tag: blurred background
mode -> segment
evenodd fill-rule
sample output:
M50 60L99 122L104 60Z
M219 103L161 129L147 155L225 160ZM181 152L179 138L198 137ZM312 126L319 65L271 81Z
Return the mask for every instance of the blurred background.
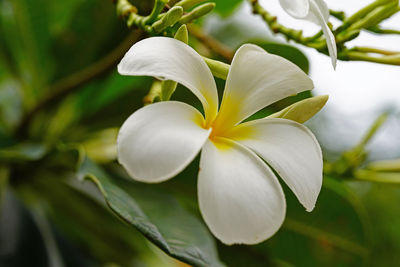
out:
M308 96L329 94L330 98L325 108L307 123L320 141L325 157L324 183L315 211L307 214L289 189L284 188L288 204L287 217L283 226L274 237L256 246L225 246L213 238L202 221L198 208L196 191L198 159L174 179L161 184L149 185L133 182L116 162L116 138L119 128L128 116L143 105L154 80L150 77L130 77L117 75L116 65L132 44L151 35L133 27L129 29L125 21L116 14L116 5L110 0L78 0L60 1L38 0L0 0L0 267L39 266L108 266L272 266L397 266L400 261L400 121L400 67L360 61L339 61L336 72L332 68L329 57L315 50L286 40L279 34L273 34L261 17L253 13L249 1L233 0L218 0L212 12L194 22L189 28L189 44L202 55L229 63L229 54L242 44L248 42L256 43L271 53L279 54L294 62L313 78L316 90L283 100L259 112L256 116L266 116ZM302 29L305 35L314 35L321 29L314 24L293 19L282 10L278 0L264 0L258 2L288 28ZM400 34L377 35L366 30L348 45L365 45L390 50L400 50ZM349 1L325 0L331 9L350 15L374 1L368 0ZM179 86L172 98L200 107L198 100L185 87ZM150 14L154 1L131 0L141 15ZM382 22L381 26L400 31L400 13ZM224 81L216 77L219 91L223 91ZM336 28L341 23L332 16L330 21Z

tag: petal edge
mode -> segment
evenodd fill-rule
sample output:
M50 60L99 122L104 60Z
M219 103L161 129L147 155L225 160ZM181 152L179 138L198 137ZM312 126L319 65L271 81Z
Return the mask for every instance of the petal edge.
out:
M228 74L223 97L219 113L214 124L215 128L220 129L232 127L261 109L281 99L304 91L313 89L313 82L300 68L291 62L279 56L267 53L264 49L252 44L245 44L238 49L235 54Z
M164 181L171 178L183 170L195 157L199 152L211 132L201 127L204 120L200 112L194 108L184 103L172 101L167 102L161 102L146 106L133 113L123 124L118 135L117 143L118 149L118 160L132 178L139 181L150 183L155 183Z
M252 121L241 124L232 130L228 136L234 140L244 145L252 150L265 160L281 177L294 193L300 202L309 212L314 209L322 184L322 173L323 167L322 152L319 144L316 138L308 128L296 122L284 119L272 118L266 118L258 120Z
M269 238L278 231L284 220L286 211L286 201L281 187L276 177L266 164L250 150L239 144L223 138L217 138L214 142L208 141L204 146L200 161L200 171L198 181L198 194L200 210L204 219L210 230L219 240L228 245L237 244L257 244Z
M212 120L216 115L218 107L218 97L215 82L212 74L207 65L201 57L194 49L182 42L172 38L162 37L152 37L140 41L134 44L125 55L118 66L118 72L123 75L147 76L160 77L164 79L175 81L182 84L194 93L198 97L202 104L205 111L207 120Z

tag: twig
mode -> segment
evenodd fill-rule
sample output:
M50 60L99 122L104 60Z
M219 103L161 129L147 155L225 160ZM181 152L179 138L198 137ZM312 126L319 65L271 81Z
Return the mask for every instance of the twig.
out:
M346 18L343 12L334 11L330 11L331 15L343 21L343 24L334 31L336 41L338 45L338 59L346 61L364 61L392 65L400 65L400 52L390 51L374 48L359 48L361 47L348 48L343 44L355 38L359 35L361 29L365 29L377 32L379 31L384 32L396 33L396 30L385 30L381 29L377 26L370 26L398 12L399 8L392 8L396 3L392 0L378 0L363 8L348 18ZM324 54L328 55L328 51L326 45L326 41L320 38L322 36L321 31L312 37L304 37L302 31L288 28L282 25L278 22L276 17L272 15L259 4L257 0L248 0L252 7L254 14L260 15L274 33L279 33L284 35L288 41L291 40L308 47L313 48Z
M380 26L376 25L364 29L366 30L374 33L381 34L400 34L400 30L393 29L389 29L381 28ZM343 11L340 11L330 10L330 15L334 17L343 22L344 21L346 21L345 25L348 24L348 20ZM400 7L396 9L393 9L394 14L395 13L400 10ZM371 3L372 7L376 7L376 2ZM343 29L345 27L343 26L339 28ZM363 13L361 14L358 15L367 15ZM358 13L357 11L356 15Z
M34 108L25 115L16 131L16 135L24 135L31 121L38 112L61 99L65 96L73 92L94 79L106 73L117 64L131 45L143 36L142 31L134 31L127 38L112 51L108 55L84 69L58 81L48 87L45 91L51 93L40 100Z
M217 40L208 35L203 32L201 28L192 24L188 26L188 30L191 35L192 35L210 49L210 50L219 55L229 62L233 59L234 51Z
M384 50L376 48L368 47L355 47L350 50L352 51L363 52L367 53L371 53L385 55L399 55L399 52Z
M400 182L400 172L378 172L369 170L361 169L360 170L356 170L354 173L354 178L357 180L369 181L373 182L386 183L394 183L399 184Z
M257 0L247 0L251 3L253 13L261 16L262 18L267 24L271 30L275 33L279 33L283 34L288 41L292 40L303 45L314 48L328 55L328 52L326 48L326 44L325 40L321 40L318 38L322 36L321 32L311 37L307 37L303 36L303 32L300 30L296 30L288 28L278 22L277 17L272 15L259 4Z
M347 61L364 61L378 63L390 65L395 65L400 66L400 52L395 53L396 52L392 52L386 51L386 55L381 51L382 56L376 56L369 54L371 53L360 52L350 49L341 53L338 57L339 59ZM387 54L389 53L393 53L394 54Z
M371 27L366 30L368 30L375 33L382 34L396 34L400 35L400 30L391 29L387 29L381 28L377 26L373 27Z

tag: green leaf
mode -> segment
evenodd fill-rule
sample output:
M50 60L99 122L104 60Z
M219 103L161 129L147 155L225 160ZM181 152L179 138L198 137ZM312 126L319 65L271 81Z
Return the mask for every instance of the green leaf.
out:
M260 244L253 246L243 246L239 245L229 246L219 244L218 249L221 260L231 267L253 266L300 266L332 266L332 262L336 266L360 266L364 262L368 261L371 252L370 247L372 241L370 235L371 231L369 218L365 213L365 209L359 199L346 184L328 177L324 177L324 184L317 202L316 207L312 212L306 212L304 208L285 184L280 182L284 188L287 202L287 216L281 229L270 239ZM195 193L196 179L198 168L197 158L194 163L189 165L183 172L170 181L159 185L174 191L174 195L187 202L186 207L192 207L194 211L198 211L197 199L191 196ZM288 264L283 265L282 260Z
M306 56L298 49L292 46L284 44L278 43L268 42L261 40L253 40L249 42L259 46L266 50L267 52L281 56L294 63L306 73L310 72L309 71L309 62Z
M0 2L0 34L2 38L1 50L4 58L7 62L8 68L12 73L21 83L22 91L24 95L24 104L27 106L32 106L38 96L38 90L42 88L48 82L52 69L51 61L49 55L49 34L47 21L48 17L47 6L43 0L34 1L30 0L18 0L14 1L7 0Z
M115 13L115 7L111 1L100 1L92 0L82 1L79 5L73 6L67 11L71 12L57 31L54 37L54 57L57 62L55 80L60 79L79 70L100 58L109 52L112 48L117 46L129 32L127 28L121 26L121 22Z
M27 143L21 143L16 145L3 148L0 149L0 160L8 162L16 162L31 161L35 161L40 159L44 157L49 150L49 149L45 144L31 143L25 142Z
M216 6L214 10L223 16L227 16L231 14L235 9L242 1L243 0L220 0L216 1Z
M359 266L368 261L369 257L371 241L369 234L370 230L369 220L365 215L365 211L358 198L342 183L328 177L324 177L324 184L317 202L316 208L310 213L305 212L291 192L286 192L286 196L288 204L287 216L282 228L272 239L265 244L272 256L282 259L297 266L332 266L333 261L336 266ZM257 249L264 248L263 245Z
M97 185L111 209L124 221L133 226L151 241L169 255L194 266L221 266L217 254L213 238L202 223L195 217L184 210L174 198L165 193L158 191L156 185L148 185L131 182L117 177L110 177L100 169L88 160L83 163L80 173L84 176L92 181Z
M74 142L83 141L88 138L87 133L89 131L111 127L119 127L128 116L135 110L143 106L142 97L139 96L146 91L151 79L147 77L143 77L121 76L115 71L101 79L93 81L83 87L77 92L65 98L56 109L51 112L40 114L44 117L38 117L34 122L30 134L38 139L44 139L47 141L56 141L61 139L70 140Z
M8 132L12 132L12 130L16 127L20 120L22 116L22 101L21 96L18 91L20 85L12 79L8 77L4 80L0 78L0 126L4 127ZM1 68L0 71L1 74Z
M0 165L0 207L1 207L5 196L6 190L8 186L9 181L10 169L5 166ZM0 208L0 212L1 212L1 208Z
M96 194L94 197L89 194L85 194L85 187L80 183L74 186L67 183L63 180L58 178L64 176L64 173L42 172L39 179L35 179L29 188L30 192L39 198L46 208L46 214L65 237L85 251L96 260L100 262L114 262L122 266L126 266L133 261L134 258L140 258L145 251L142 247L146 247L144 240L137 232L133 231L127 226L123 224L114 216L108 211L106 206L95 197L102 197ZM93 189L92 184L85 184L90 186L89 189L96 193Z
M79 113L86 116L95 114L105 106L120 99L128 93L142 88L148 86L149 80L147 77L133 76L122 76L116 70L109 74L106 78L99 81L95 81L83 88L76 96L76 107L79 111Z
M91 134L89 138L82 143L84 149L88 156L96 162L101 163L105 163L113 161L117 159L117 144L118 128L108 128Z
M396 266L400 260L400 228L397 226L400 225L400 206L397 204L400 203L400 185L360 182L353 182L353 188L357 189L357 193L362 199L368 212L374 230L370 233L373 235L373 248L372 246L373 255L368 263L369 266Z
M48 253L47 253L43 238L31 214L14 195L9 189L6 193L4 201L0 207L0 256L0 266L14 267L27 266L40 266L45 267L49 266L48 261Z

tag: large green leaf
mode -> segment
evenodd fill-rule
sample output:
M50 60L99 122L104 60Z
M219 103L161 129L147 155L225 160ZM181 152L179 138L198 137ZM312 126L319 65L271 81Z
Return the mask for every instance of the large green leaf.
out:
M147 185L133 182L114 176L112 178L103 171L88 160L83 163L81 170L82 175L96 184L110 207L120 218L137 229L145 236L169 255L194 266L221 266L217 254L214 241L207 229L197 218L185 211L173 197L164 192L157 190L157 185Z
M3 202L6 190L8 186L10 170L6 166L0 165L0 207L1 207ZM0 212L1 212L1 208L0 208Z
M31 214L14 195L9 189L6 193L4 202L0 205L0 266L9 267L34 266L40 266L45 267L49 266L48 261L48 253L47 253L43 238Z
M25 142L27 143L22 143L11 146L5 147L0 149L0 160L7 162L14 162L33 161L38 160L44 157L49 150L48 146L43 144L35 143L31 143Z
M305 212L293 195L288 192L286 194L288 205L287 217L282 228L271 240L260 246L256 249L268 249L272 256L286 261L297 266L358 266L367 262L369 257L371 240L369 234L369 221L365 214L365 212L358 199L344 184L325 176L324 184L315 209L310 213Z
M270 239L258 245L252 246L237 245L231 246L219 245L218 249L221 260L230 266L287 266L359 266L368 261L371 250L370 224L364 208L358 197L354 194L346 184L329 177L324 177L324 184L317 202L316 207L311 213L306 212L290 190L284 185L287 202L287 216L281 229ZM194 163L189 165L184 171L172 180L161 185L173 191L175 195L186 202L186 206L198 211L196 199L191 195L195 194L196 180L198 169L196 159Z
M292 46L280 43L263 41L264 40L253 40L249 42L259 46L266 50L267 52L281 56L292 62L302 69L305 73L309 73L309 62L306 56L298 49Z
M131 92L150 87L150 79L146 77L134 76L123 76L118 73L115 65L115 70L112 72L104 79L99 82L93 82L87 86L76 95L76 107L79 111L81 117L86 117L95 115L101 109L113 103L118 104L122 97L126 97ZM136 106L133 108L138 108L142 106L142 101L140 106Z
M4 80L0 78L0 127L4 127L7 131L7 132L11 132L13 128L15 128L20 120L22 113L22 102L21 97L18 91L19 84L8 77L4 79ZM1 68L0 71L1 74Z
M400 227L399 229L400 221L400 204L400 186L397 184L389 184L362 182L352 182L352 187L354 188L365 204L367 210L373 227L371 234L373 238L373 248L372 246L373 255L369 262L369 266L396 266L400 261Z
M123 26L123 22L115 15L115 7L111 1L101 1L93 0L81 1L79 4L73 5L67 9L70 13L63 19L65 20L56 33L53 46L53 57L57 60L55 78L60 79L87 66L105 55L120 43L127 34L129 30Z
M0 6L1 14L0 18L1 22L0 28L0 32L4 40L3 45L4 53L6 53L10 67L22 82L26 95L25 99L30 106L38 96L38 92L47 85L54 69L50 51L51 41L49 27L49 10L46 0L4 0Z
M147 77L137 77L121 76L115 70L108 75L101 79L95 80L82 87L79 91L65 98L53 112L40 114L44 117L38 117L34 122L30 134L38 139L54 140L55 141L62 139L74 142L81 142L87 139L91 132L108 127L119 127L128 116L135 110L143 106L142 98L147 92L150 85L151 79Z
M64 179L57 179L63 176L60 172L57 173L48 171L39 173L40 177L30 184L29 191L41 199L42 203L46 203L46 213L57 228L73 245L86 252L85 254L94 260L99 262L113 262L122 266L128 266L134 259L139 260L148 251L144 250L147 246L143 239L136 231L132 231L129 227L123 224L114 216L108 211L106 206L95 197L102 197L98 195L91 196L85 192L85 187L81 183L75 186L67 183ZM90 184L85 184L91 186L87 189L96 189ZM68 159L70 155L66 155ZM69 266L77 266L73 264Z
M219 14L223 16L227 16L231 14L235 9L242 1L243 0L219 0L214 2L216 2L216 4L215 11L219 13Z

